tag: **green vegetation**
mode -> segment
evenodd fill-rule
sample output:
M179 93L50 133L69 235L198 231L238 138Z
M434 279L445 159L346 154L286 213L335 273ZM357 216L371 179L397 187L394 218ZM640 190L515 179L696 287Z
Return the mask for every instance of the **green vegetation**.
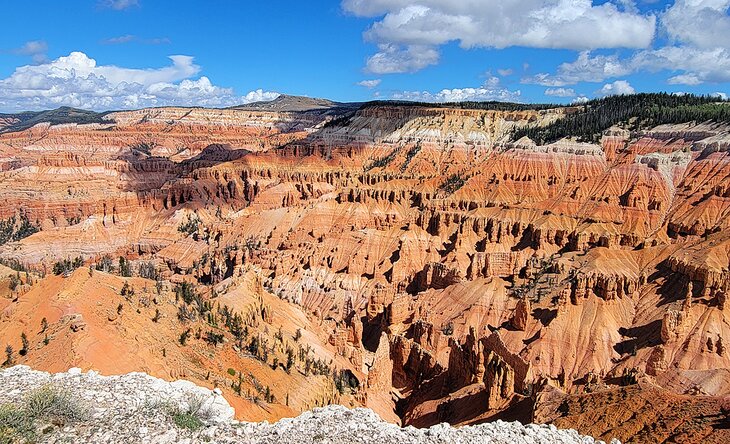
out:
M139 264L138 271L139 276L143 278L159 281L159 274L155 266L152 262L148 261L149 262L143 262Z
M96 270L105 272L109 273L113 271L114 267L113 260L111 256L109 255L104 255L100 260L95 266Z
M172 418L176 425L181 428L186 429L193 430L197 430L201 428L204 424L200 418L193 414L186 412L178 412L173 414L172 413Z
M211 345L215 346L218 344L223 343L224 337L225 336L221 333L217 333L211 330L209 330L206 335L206 336L205 340Z
M163 406L166 412L176 425L180 428L194 431L198 430L204 426L206 420L210 418L210 412L208 408L204 407L205 399L202 395L191 395L186 398L184 408L179 405L170 403L164 403Z
M131 265L127 259L122 256L120 256L118 261L119 263L119 272L122 277L131 277L132 275Z
M12 270L20 272L28 272L27 267L17 259L9 258L0 258L0 264L12 269Z
M20 350L19 349L19 353L21 356L25 356L28 352L29 346L29 341L25 332L21 332L21 340L22 346Z
M189 328L182 333L181 334L179 338L179 341L182 346L185 346L189 337L191 333L191 329Z
M185 221L181 223L178 227L178 231L183 233L187 235L198 234L197 233L202 222L197 214L189 214Z
M665 93L646 93L632 95L614 96L588 101L578 113L568 115L546 126L532 126L516 130L513 136L514 141L526 136L539 144L550 143L565 137L576 137L579 141L598 142L603 131L617 124L626 124L631 129L645 128L663 124L712 121L719 122L730 122L730 104L715 97L690 95L677 95Z
M341 370L337 371L334 371L332 376L335 387L341 395L346 394L351 394L356 393L359 386L359 382L355 376L348 370Z
M375 168L383 168L390 164L395 158L399 152L401 148L397 148L384 157L373 160L370 164L366 165L365 170L366 172Z
M466 178L463 177L459 174L452 174L439 186L439 190L441 190L450 195L462 188L466 182Z
M9 117L16 122L0 130L0 133L21 131L30 128L39 123L48 122L52 125L56 125L70 123L84 124L93 123L104 123L103 116L107 113L100 113L67 107L64 106L53 110L31 112L31 111L12 114L0 114L0 117Z
M13 241L18 241L31 235L39 231L38 226L30 222L25 214L20 214L19 218L12 216L9 218L4 220L0 220L0 245Z
M19 407L11 404L4 404L0 406L0 444L11 444L22 441L30 442L34 440L35 436L35 431L32 419Z
M176 301L183 300L186 304L190 304L196 299L197 295L192 285L189 282L185 281L184 282L176 284L174 291L176 296Z
M5 366L9 366L13 364L14 362L13 355L14 351L13 347L9 344L8 344L5 349L6 360L4 361L3 365Z
M406 154L406 158L405 162L401 165L401 173L405 172L414 157L420 152L421 148L420 143L417 144L410 148Z
M55 275L59 275L69 273L82 266L83 264L83 259L80 255L73 260L73 261L67 258L57 262L53 266L52 270Z
M10 276L10 281L9 288L11 291L15 291L22 283L18 273L18 274Z
M88 416L88 410L67 390L58 388L52 385L47 385L29 392L19 404L6 404L0 405L0 444L7 444L21 442L34 442L37 436L36 425L37 421L49 421L60 426L69 422L81 421Z

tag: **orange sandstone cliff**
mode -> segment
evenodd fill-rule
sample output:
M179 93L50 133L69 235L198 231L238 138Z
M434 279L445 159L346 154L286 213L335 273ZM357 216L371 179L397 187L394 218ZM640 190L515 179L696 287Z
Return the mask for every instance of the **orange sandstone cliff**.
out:
M615 128L605 132L599 145L566 139L541 147L528 139L510 140L514 129L553 122L572 108L515 112L403 106L384 104L352 111L165 108L106 114L102 123L35 126L0 134L0 216L15 233L23 220L37 229L30 236L11 236L0 248L0 344L11 344L14 361L52 372L76 366L110 374L139 370L167 379L182 377L222 388L241 419L275 419L328 403L369 406L389 421L422 426L439 423L470 424L497 418L553 423L604 439L617 438L625 442L725 442L729 439L724 398L730 395L730 216L730 127L711 123L668 125L637 131Z

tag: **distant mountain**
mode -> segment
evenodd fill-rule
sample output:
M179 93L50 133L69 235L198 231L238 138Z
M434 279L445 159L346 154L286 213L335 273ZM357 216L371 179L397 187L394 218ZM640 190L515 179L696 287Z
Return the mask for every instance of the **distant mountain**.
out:
M305 96L281 95L272 101L258 102L228 108L231 109L261 111L296 112L319 111L345 111L357 109L363 104L355 102L348 103L337 102L326 99L303 97Z
M49 110L33 112L23 112L12 114L0 114L0 133L5 132L21 131L29 128L39 123L47 122L53 125L72 123L83 124L103 122L103 116L108 113L101 113L73 108L64 106L53 110Z

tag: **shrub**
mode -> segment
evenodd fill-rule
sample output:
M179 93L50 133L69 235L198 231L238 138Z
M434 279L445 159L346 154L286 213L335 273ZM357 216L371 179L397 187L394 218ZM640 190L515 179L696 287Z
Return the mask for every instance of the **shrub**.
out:
M174 290L176 295L176 300L182 299L186 304L191 304L195 298L196 295L192 285L188 282L184 281L184 282L176 284L176 286Z
M30 222L25 214L21 214L19 220L14 215L5 220L0 220L0 245L13 241L18 241L27 237L39 231L38 226Z
M210 418L211 414L210 410L205 405L205 397L197 394L189 394L185 400L185 404L184 409L182 406L168 403L165 406L166 413L170 416L175 424L180 428L186 429L194 431L200 429L205 425L205 421Z
M19 352L20 356L24 356L27 354L29 345L29 341L25 332L21 332L21 339L22 347Z
M204 424L196 415L186 412L177 412L172 415L173 420L178 427L191 430L196 430L202 427Z
M181 334L179 338L179 341L182 346L185 346L188 338L189 338L191 331L189 328L182 333Z
M154 280L158 281L159 277L159 274L156 269L154 264L151 262L143 262L139 264L138 271L139 276L143 278Z
M200 225L202 221L197 214L192 214L187 217L187 219L178 226L178 231L187 235L197 234Z
M21 280L19 276L17 275L11 275L9 288L11 291L15 291L21 284Z
M24 400L23 405L23 409L27 415L35 419L47 419L52 418L65 421L80 421L87 417L87 409L78 402L72 395L70 391L58 388L52 385L46 385L29 393Z
M10 344L8 344L5 349L6 359L4 363L4 365L8 365L9 366L13 364L13 354L14 350Z
M30 442L34 441L35 436L35 432L32 419L19 407L11 404L4 404L0 406L0 444L10 444L23 441Z
M83 259L80 255L73 260L73 261L67 258L62 260L55 263L52 270L55 275L59 275L72 272L83 265Z
M123 286L121 290L121 294L124 298L129 300L133 297L135 293L133 288L129 285L129 283L125 281Z
M112 272L114 268L113 260L111 256L109 255L104 255L100 260L95 266L96 270L106 272Z
M459 190L459 189L463 187L466 182L466 179L458 174L453 174L447 178L446 181L439 186L439 189L443 191L447 194L452 194Z
M88 409L70 394L72 392L51 385L47 385L29 392L19 405L9 404L0 405L0 444L8 444L22 442L35 442L37 434L35 426L36 420L53 420L58 424L83 420L88 417Z
M120 255L119 260L119 272L122 277L131 277L132 275L131 265L127 259Z

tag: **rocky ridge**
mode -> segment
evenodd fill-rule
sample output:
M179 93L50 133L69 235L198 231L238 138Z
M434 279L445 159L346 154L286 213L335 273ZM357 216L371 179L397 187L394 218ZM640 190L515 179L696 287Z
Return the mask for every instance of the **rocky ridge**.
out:
M189 443L206 442L229 443L385 443L461 443L480 442L492 444L604 444L589 437L580 435L574 430L558 430L555 426L523 425L517 422L497 422L482 425L453 428L446 424L440 424L427 429L403 428L384 422L373 412L364 408L350 409L335 405L307 412L295 418L281 420L275 423L251 423L232 420L233 410L217 390L204 389L186 381L167 382L141 373L133 373L117 376L101 376L94 372L83 373L77 368L64 373L50 374L33 370L25 366L15 366L0 372L0 404L21 402L25 394L44 386L72 390L72 396L89 411L83 419L61 423L57 421L56 427L46 428L39 442L48 443L71 442L100 443ZM165 409L166 403L178 404L183 410L196 398L203 401L198 413L203 419L203 424L196 431L175 426Z

